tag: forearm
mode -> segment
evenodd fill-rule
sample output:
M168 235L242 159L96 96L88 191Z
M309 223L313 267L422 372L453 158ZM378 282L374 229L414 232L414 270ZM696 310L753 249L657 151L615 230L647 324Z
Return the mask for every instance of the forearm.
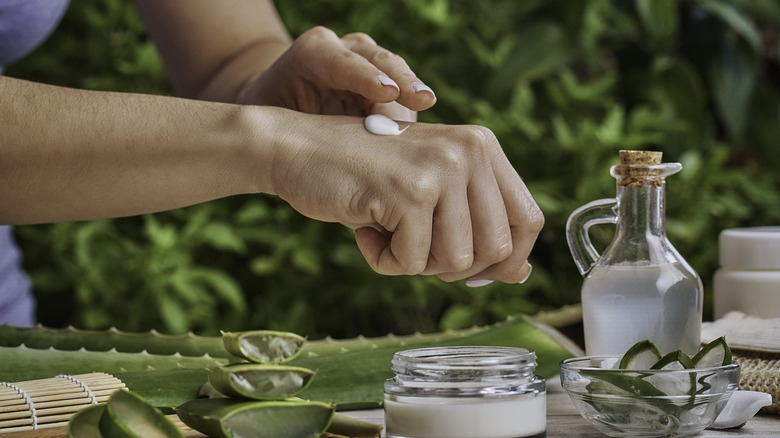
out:
M271 0L244 1L240 0L186 0L133 0L165 63L166 68L178 95L185 97L226 102L237 102L237 97L245 83L264 71L290 46L292 40L279 18Z
M0 77L0 223L16 224L93 219L141 214L175 208L235 194L269 191L272 144L259 148L266 125L273 126L277 110L212 103L168 97L74 90ZM256 117L262 111L268 117Z

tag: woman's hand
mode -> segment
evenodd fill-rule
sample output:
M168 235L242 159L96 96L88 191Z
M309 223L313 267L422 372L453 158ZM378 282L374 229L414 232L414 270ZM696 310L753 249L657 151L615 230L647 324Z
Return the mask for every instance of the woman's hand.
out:
M543 216L521 179L508 161L492 132L483 127L412 124L400 136L377 136L366 132L359 118L316 116L286 112L279 132L281 147L276 147L272 167L272 190L299 212L314 219L342 223L356 230L356 240L369 265L377 272L389 275L435 274L445 281L465 280L497 280L510 283L522 282L530 271L527 259L543 223Z
M418 78L401 57L379 46L367 34L353 33L340 38L331 30L321 27L316 27L301 35L284 54L265 71L253 76L240 90L237 96L237 103L277 106L313 114L344 115L362 116L379 112L397 120L412 121L417 120L414 112L430 108L436 101L433 91Z

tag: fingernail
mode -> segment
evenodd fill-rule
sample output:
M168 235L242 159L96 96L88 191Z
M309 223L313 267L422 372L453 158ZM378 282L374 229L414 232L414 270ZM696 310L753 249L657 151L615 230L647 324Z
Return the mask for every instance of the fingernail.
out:
M483 279L480 279L476 280L469 280L466 282L466 286L474 288L478 287L482 287L490 284L494 281L492 280Z
M532 264L528 263L529 269L527 274L522 280L518 282L518 284L522 284L526 282L530 276L533 270Z
M389 77L383 75L378 77L379 82L384 86L391 86L395 88L400 92L400 88L396 82Z
M415 82L411 84L413 88L416 93L423 91L427 91L434 95L435 97L435 94L431 88L423 83L419 82Z

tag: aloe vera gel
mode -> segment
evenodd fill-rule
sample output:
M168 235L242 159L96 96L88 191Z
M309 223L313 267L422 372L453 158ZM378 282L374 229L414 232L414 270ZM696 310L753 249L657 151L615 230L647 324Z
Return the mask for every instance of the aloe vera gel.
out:
M612 167L611 174L617 181L617 198L591 202L574 211L567 222L567 239L576 264L584 278L581 295L586 352L590 355L619 355L637 342L649 338L663 354L679 349L691 355L698 350L701 332L703 292L700 278L668 240L665 231L665 178L681 170L680 163L661 163L661 154L657 152L637 151L620 151L620 164ZM592 245L588 232L591 225L610 223L618 225L614 239L600 255Z
M387 438L507 438L544 437L546 429L546 392L544 379L534 375L536 357L533 351L521 348L499 347L438 347L402 351L395 354L391 365L396 376L386 381L384 403Z

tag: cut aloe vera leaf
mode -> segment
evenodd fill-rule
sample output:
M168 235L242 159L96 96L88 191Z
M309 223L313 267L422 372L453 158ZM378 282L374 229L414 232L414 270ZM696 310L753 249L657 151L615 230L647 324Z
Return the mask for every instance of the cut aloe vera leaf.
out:
M658 373L647 376L645 380L667 395L677 396L684 395L693 395L696 391L695 373L684 373ZM669 353L661 358L658 362L650 368L654 370L666 370L673 371L691 369L693 368L693 363L690 357L682 351L679 350Z
M607 370L609 371L592 372L582 371L582 375L588 377L591 381L588 386L588 392L592 394L611 395L628 395L646 397L655 397L667 395L653 385L644 380L635 373L630 374L616 370Z
M650 367L661 359L661 355L656 345L649 340L644 340L633 345L623 356L620 361L619 366L620 369L636 370L648 370Z
M188 426L211 437L230 438L234 437L281 438L317 438L328 428L334 413L334 406L319 402L297 401L250 401L227 398L216 398L214 399L196 399L179 406L175 410L180 419Z
M306 368L282 365L243 363L209 369L209 382L218 392L226 396L259 400L284 399L298 394L308 386L316 372Z
M335 413L331 423L327 429L328 434L347 437L374 438L381 438L382 425L371 423L350 417L339 413Z
M693 361L689 356L680 350L679 350L668 353L651 366L650 369L657 370L681 370L693 368Z
M293 333L265 330L258 331L234 332L222 332L223 343L227 351L236 356L257 363L275 363L284 362L293 358L299 354L306 339Z
M99 428L99 422L101 417L105 411L106 403L102 403L89 406L78 411L69 420L67 429L69 438L103 438Z
M722 366L730 364L732 361L732 352L726 342L725 337L720 337L707 344L691 359L695 368L705 368Z
M184 438L183 433L159 411L136 394L126 390L116 390L109 398L106 404L106 408L99 421L99 428L102 436L114 438Z

